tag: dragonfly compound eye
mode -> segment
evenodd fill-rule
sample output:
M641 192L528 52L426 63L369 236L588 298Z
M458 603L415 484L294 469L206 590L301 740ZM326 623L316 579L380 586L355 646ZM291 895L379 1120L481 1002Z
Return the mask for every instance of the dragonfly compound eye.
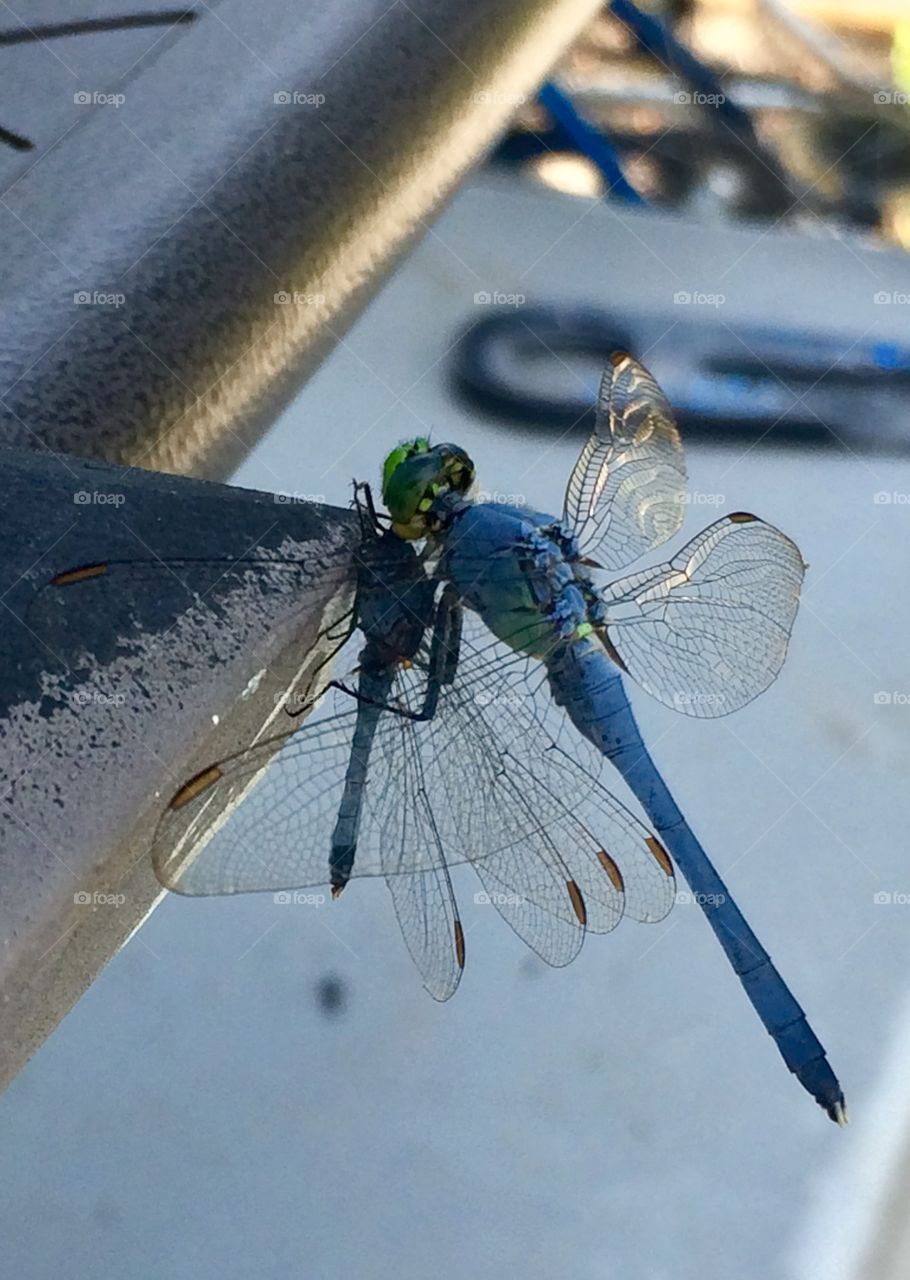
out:
M466 494L475 481L475 468L472 460L466 452L456 446L442 446L444 465L444 487L457 493Z
M386 459L383 475L383 498L398 536L407 539L418 539L427 536L434 503L440 496L450 492L464 494L473 482L474 470L471 460L463 450L453 445L442 445L430 448L426 440L420 439L396 448Z

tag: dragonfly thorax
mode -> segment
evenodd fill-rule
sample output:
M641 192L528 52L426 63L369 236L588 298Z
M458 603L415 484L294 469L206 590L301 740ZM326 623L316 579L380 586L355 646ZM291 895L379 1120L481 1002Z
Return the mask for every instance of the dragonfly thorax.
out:
M559 645L591 634L592 622L589 612L590 588L585 570L566 556L575 547L555 518L522 508L492 504L465 504L455 511L441 540L441 567L443 575L453 582L467 605L476 611L494 634L513 649L543 659Z
M361 654L361 666L367 671L397 665L414 658L432 621L436 585L427 575L413 544L403 541L391 531L366 541L359 553L356 610L359 626L366 642Z

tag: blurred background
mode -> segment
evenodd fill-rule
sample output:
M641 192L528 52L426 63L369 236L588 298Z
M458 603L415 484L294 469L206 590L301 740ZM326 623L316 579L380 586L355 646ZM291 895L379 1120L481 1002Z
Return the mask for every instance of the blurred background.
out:
M793 220L810 231L815 213L859 233L866 229L888 243L907 245L907 93L910 86L910 43L906 7L899 0L863 3L846 0L684 0L638 8L663 19L671 39L662 49L641 46L652 28L621 20L632 15L623 5L609 6L558 65L559 80L589 121L608 132L632 187L650 202L709 220ZM540 105L523 107L493 160L520 167L554 188L576 194L602 194L606 185L597 167L579 155Z
M540 96L519 101L499 142L232 478L236 484L347 505L352 478L373 480L389 447L415 433L459 441L477 461L481 490L555 511L585 432L605 350L626 346L652 369L678 409L690 466L689 538L725 510L752 509L793 536L810 567L789 660L771 691L728 721L690 722L632 693L643 731L679 803L810 1017L845 1087L853 1123L840 1134L788 1078L695 906L682 900L666 922L591 939L569 969L549 971L506 929L466 868L455 879L467 931L468 967L455 999L438 1007L420 990L382 885L358 880L336 904L280 905L267 898L194 901L167 896L0 1099L3 1253L17 1276L177 1277L505 1276L692 1280L724 1274L766 1280L882 1280L908 1274L910 1251L902 1207L909 1190L910 886L905 835L910 739L907 554L910 501L910 10L897 0L728 0L630 5L609 4L560 61ZM48 42L2 39L28 23L7 10L0 50L24 98L0 102L0 154L13 168L40 140L41 109L21 106L52 72ZM117 36L123 68L154 38L140 29ZM93 40L74 33L60 44L85 50Z

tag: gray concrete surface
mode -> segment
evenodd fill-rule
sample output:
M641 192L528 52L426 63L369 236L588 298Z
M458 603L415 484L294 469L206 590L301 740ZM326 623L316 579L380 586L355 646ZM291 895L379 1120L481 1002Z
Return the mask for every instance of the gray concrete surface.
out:
M610 939L591 938L571 968L550 972L526 952L490 907L474 904L470 869L456 877L468 932L468 971L452 1003L437 1007L421 992L381 885L357 881L337 904L293 907L258 898L224 901L165 900L2 1097L0 1232L10 1273L25 1277L349 1277L571 1277L575 1280L692 1280L731 1275L750 1280L827 1280L833 1264L809 1229L858 1197L883 1052L905 1009L910 940L905 824L910 720L905 581L910 461L703 448L691 443L689 536L724 509L753 509L794 536L811 568L787 666L770 692L728 721L690 722L634 694L643 727L687 815L813 1021L844 1083L854 1123L838 1132L786 1074L695 906L680 904L663 926L622 925ZM474 454L484 484L554 510L578 444L478 421L447 396L444 351L483 289L669 308L674 290L721 288L730 326L752 319L901 337L906 310L872 303L876 290L910 290L906 260L830 239L705 229L659 217L621 218L601 205L484 184L465 190L236 477L259 488L316 490L343 502L351 476L373 477L390 443L421 430L458 440ZM343 981L347 1000L331 1017L317 995L327 974Z

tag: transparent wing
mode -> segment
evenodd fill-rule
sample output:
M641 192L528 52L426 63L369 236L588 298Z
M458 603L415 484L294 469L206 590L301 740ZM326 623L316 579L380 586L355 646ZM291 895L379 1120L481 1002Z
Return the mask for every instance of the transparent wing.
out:
M415 798L417 826L409 840L391 830L387 837L408 849L413 842L438 847L442 864L434 870L387 877L402 934L429 992L437 999L447 999L456 989L464 963L464 936L446 861L446 849L451 860L471 860L487 892L474 898L493 905L523 940L550 964L565 965L575 957L584 939L585 908L580 893L545 827L533 796L524 795L509 772L507 757L498 744L493 726L483 720L487 697L465 698L451 689L439 709L438 723L461 743L460 760L448 759L445 795L433 783L435 755L412 756L413 775L409 779ZM479 833L471 804L479 797L487 817ZM474 663L466 650L467 667L490 673L489 658ZM477 796L470 795L470 777L482 784ZM436 802L438 819L429 804L431 794ZM479 848L476 841L481 833L487 843ZM492 847L487 856L472 856Z
M674 535L682 525L686 484L686 472L682 446L669 403L650 373L627 353L614 352L604 372L599 392L595 428L572 470L565 497L563 519L574 531L583 554L595 557L601 566L612 570L624 567Z
M279 548L234 557L111 560L66 567L48 580L41 568L35 569L36 589L20 619L47 657L56 657L69 670L81 671L107 662L142 643L152 633L158 641L168 625L176 636L187 612L206 611L235 626L246 609L267 609L269 597L306 597L308 566L302 553L287 555ZM343 564L326 570L341 579L345 571ZM86 629L85 616L90 614L95 624ZM86 634L91 635L91 649L86 645Z
M165 886L180 893L205 895L295 889L329 882L332 840L351 759L359 704L354 694L334 688L290 737L271 738L206 768L179 789L159 823L153 851L156 873ZM352 876L404 874L436 870L447 864L482 859L535 832L556 801L511 812L501 798L502 751L461 730L502 684L500 647L465 655L465 663L432 720L420 722L395 712L420 712L427 693L428 642L410 667L395 670L387 711L383 710L365 762L367 775ZM428 802L438 839L397 840L393 834L422 797ZM356 691L356 669L338 682ZM356 653L363 639L358 632L346 656ZM501 725L504 742L519 728Z
M456 681L443 689L435 718L425 723L384 711L372 746L353 876L381 874L408 882L391 888L403 934L427 986L438 999L454 989L463 959L463 940L446 867L466 860L476 864L487 882L491 899L522 938L552 964L567 964L582 943L584 926L601 933L615 926L625 910L642 921L662 918L672 902L672 874L661 867L645 829L597 782L602 758L572 731L563 713L549 706L543 678L532 663L492 639L478 621L468 619ZM357 701L337 689L279 750L266 742L217 767L217 773L180 807L165 814L155 846L156 869L164 884L182 892L211 894L297 888L329 881L329 854L356 722ZM413 667L397 672L390 703L413 711L422 705L426 687L422 656Z
M332 842L353 751L358 717L357 670L352 670L340 681L349 691L333 688L289 738L267 740L207 768L179 789L159 823L152 852L157 876L167 888L186 894L208 895L301 888L330 882ZM414 780L420 771L414 721L389 709L382 712L370 750L365 755L367 774L353 876L417 872L441 866L442 849L429 840L403 842L393 834L403 829L419 797ZM419 712L425 695L425 675L417 665L396 671L388 706L407 712ZM359 632L351 647L359 648Z
M549 964L563 967L575 958L584 940L587 912L582 893L573 877L573 872L554 839L552 818L546 825L535 823L535 828L511 846L490 858L475 864L475 869L485 887L487 897L518 936ZM522 812L533 812L535 797L520 786L515 773L501 773L500 803L505 811L520 819ZM509 761L502 760L507 770Z
M587 929L606 933L627 911L641 919L658 919L669 907L672 881L653 858L644 829L595 781L601 758L577 736L574 745L582 764L557 750L566 728L565 716L550 707L542 670L497 641L472 616L467 623L456 680L443 690L436 718L426 723L383 711L368 758L368 778L353 875L385 874L403 935L430 994L444 1000L456 989L464 962L464 938L448 870L450 864L471 860L480 872L489 899L518 934L551 965L567 964L577 953ZM159 879L171 889L196 895L289 890L328 882L329 859L360 706L351 692L333 688L289 736L284 731L206 769L179 789L156 829L153 856ZM34 618L66 637L74 614L89 606L111 620L111 642L116 648L143 634L161 593L153 585L179 577L175 614L189 603L228 613L238 591L255 600L264 589L293 592L301 569L296 559L239 561L108 562L104 567L83 566L42 590ZM395 671L389 706L412 713L421 709L427 690L429 638L412 666ZM358 653L364 638L351 635L339 663L346 689L356 689ZM308 708L305 694L290 690L288 709ZM351 631L349 625L338 628L338 643Z
M564 806L559 821L550 825L553 836L566 858L587 905L587 930L599 933L609 932L624 915L643 923L659 922L671 911L675 898L675 880L671 861L659 841L598 781L603 758L579 736L567 750L554 745L544 755L535 755L526 762L525 769L534 792L555 791L556 796L566 794L571 777L584 776L588 784L583 800L572 807Z
M625 913L646 923L662 919L673 905L675 890L672 865L659 843L599 782L603 757L569 727L563 714L551 706L534 664L490 639L476 619L467 618L462 643L462 679L442 697L440 716L475 753L489 757L486 773L494 782L493 797L504 844L474 865L492 903L524 941L551 965L568 964L581 946L585 930L601 933L612 930ZM498 654L496 686L492 688L483 677L489 666L476 658L493 648ZM466 844L464 830L455 830L452 842Z
M384 839L400 850L397 862L403 862L408 844L428 845L438 849L440 865L430 870L410 875L391 875L386 877L386 883L392 897L402 935L411 956L422 977L425 988L435 1000L444 1001L451 997L459 984L465 961L464 933L445 856L427 799L420 787L419 773L412 778L416 803L411 811L401 813L396 823L390 814ZM411 764L419 769L419 762L413 757Z
M709 526L666 564L614 582L603 591L609 641L624 668L650 693L668 706L695 717L714 717L728 714L752 700L773 681L784 662L805 568L797 546L776 528L747 513L734 513Z
M386 883L392 896L401 932L409 952L422 977L424 987L435 1000L444 1001L450 998L458 987L464 967L464 937L450 876L446 867L419 873L386 877Z

